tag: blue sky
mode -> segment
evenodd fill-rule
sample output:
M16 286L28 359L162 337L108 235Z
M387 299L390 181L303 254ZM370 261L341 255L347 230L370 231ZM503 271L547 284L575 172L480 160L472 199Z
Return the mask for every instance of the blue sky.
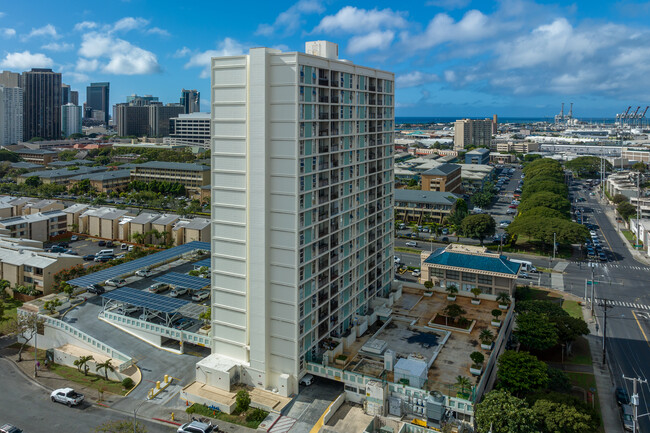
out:
M111 82L111 104L125 101L127 94L155 94L165 102L177 102L182 87L201 90L203 111L209 111L209 60L211 56L241 54L258 45L303 52L305 40L326 39L340 44L340 56L360 64L392 71L397 75L397 116L488 116L494 113L508 117L549 117L559 112L561 102L574 102L574 114L579 117L612 117L629 105L648 105L650 95L650 2L578 1L567 4L542 1L506 0L495 2L464 0L374 1L302 0L295 2L228 1L108 0L103 2L34 0L16 1L1 0L0 5L0 70L24 71L32 67L49 67L62 72L64 81L80 92L80 103L85 99L85 86L92 81Z

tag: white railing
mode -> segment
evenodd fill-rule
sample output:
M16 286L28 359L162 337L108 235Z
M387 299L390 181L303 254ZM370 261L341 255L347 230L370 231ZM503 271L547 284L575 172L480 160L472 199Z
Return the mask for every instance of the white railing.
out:
M126 316L109 311L103 311L98 316L118 325L134 328L150 333L184 342L206 347L210 347L211 343L210 337L205 335L170 328L166 326L153 323Z

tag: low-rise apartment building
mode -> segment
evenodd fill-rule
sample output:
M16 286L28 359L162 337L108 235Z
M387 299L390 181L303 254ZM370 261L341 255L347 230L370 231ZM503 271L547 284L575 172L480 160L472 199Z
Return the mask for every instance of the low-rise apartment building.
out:
M636 178L629 172L621 172L619 173L615 173L608 176L605 183L605 189L611 197L620 194L630 199L638 197L638 191L636 183Z
M0 229L13 238L25 238L45 242L49 241L53 237L67 232L67 214L60 210L50 211L13 217L0 220Z
M443 163L422 173L421 175L422 189L424 191L436 191L452 193L460 193L462 184L461 179L461 166L457 164Z
M443 219L451 213L453 206L460 195L446 192L395 189L394 194L394 203L395 219L404 221L406 223L415 223L419 225L429 222L442 223Z
M23 246L8 246L4 243L0 247L0 278L8 281L12 288L18 285L33 286L44 294L48 294L52 292L52 286L54 282L54 275L61 270L67 268L84 263L81 257L58 253L47 253L37 249Z
M14 151L25 161L31 163L38 164L42 166L48 166L50 163L58 160L58 153L55 151L43 149L33 149L25 148Z
M73 170L66 168L51 170L46 170L22 174L17 177L17 183L20 184L24 183L29 177L35 176L41 179L42 183L47 184L55 184L68 185L71 178L84 174L106 171L107 167L87 167L83 166Z
M147 244L154 242L150 233L152 230L152 223L159 218L161 215L157 213L152 213L144 212L131 218L128 224L128 228L125 228L125 239L134 242L141 242ZM139 235L143 236L141 241Z
M191 196L200 196L201 187L210 184L210 166L188 163L180 163L168 162L150 161L133 167L131 174L132 180L137 180L147 182L158 181L177 182L183 185Z
M91 208L82 213L79 217L80 232L95 237L107 239L119 239L119 225L121 218L127 215L129 211L106 207L100 208Z
M92 187L98 192L103 193L119 192L125 190L128 185L131 181L131 169L124 169L122 170L116 170L82 174L73 177L69 179L69 186L72 186L77 183L87 179Z
M168 243L172 241L172 230L175 223L181 218L177 215L173 214L162 214L161 216L152 222L152 230L157 230L161 237L153 242L159 243L163 241Z
M513 152L525 154L532 152L540 152L540 143L532 141L509 141L507 142L500 142L496 143L496 151L504 153Z
M489 163L489 158L490 150L486 148L477 148L470 151L465 154L465 164L475 164L484 165Z
M512 261L505 256L491 251L484 247L455 244L450 244L444 248L439 248L433 252L423 251L421 255L421 281L431 281L435 287L444 289L454 284L459 291L468 292L477 287L485 294L496 295L505 292L512 297L521 265Z
M172 237L175 245L180 245L194 241L209 242L210 240L211 226L211 220L206 218L198 218L186 219L184 218L177 221L172 230Z
M493 181L494 177L494 167L489 165L464 164L460 164L461 169L462 187L464 194L472 194L482 188L487 183Z
M23 215L35 214L55 210L63 210L65 206L58 200L45 199L34 202L26 204L23 208Z
M75 203L62 211L66 214L67 227L68 231L75 232L80 232L80 215L90 208L90 205L86 204L79 203Z

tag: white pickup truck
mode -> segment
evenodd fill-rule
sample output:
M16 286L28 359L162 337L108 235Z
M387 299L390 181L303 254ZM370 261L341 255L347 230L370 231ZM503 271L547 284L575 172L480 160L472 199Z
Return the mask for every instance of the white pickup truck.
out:
M82 403L84 399L84 395L76 392L71 388L63 388L55 390L51 393L51 398L52 402L57 402L68 405L69 407L78 405Z

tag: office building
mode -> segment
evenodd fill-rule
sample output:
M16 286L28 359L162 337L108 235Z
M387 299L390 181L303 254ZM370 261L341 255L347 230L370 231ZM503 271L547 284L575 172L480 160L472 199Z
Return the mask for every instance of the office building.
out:
M149 108L146 106L134 106L122 103L114 106L114 123L115 121L117 135L122 137L131 136L144 136L148 135L149 129Z
M196 90L190 90L182 89L182 92L180 100L180 104L184 106L184 114L189 114L197 112L200 112L200 92Z
M16 73L9 71L2 71L0 74L0 85L7 87L21 87L21 73Z
M461 177L461 169L460 165L447 163L443 163L427 170L421 174L421 187L423 191L435 191L457 193L461 193L461 186L462 182Z
M54 73L52 69L34 68L30 71L24 72L21 79L24 94L23 115L23 140L28 141L36 136L45 139L59 139L61 134L61 73Z
M184 113L184 107L179 104L169 104L165 105L159 104L155 105L149 105L148 119L149 127L148 135L151 137L161 137L168 136L170 132L170 119Z
M0 84L0 146L5 146L20 143L23 139L23 90L19 87L6 87Z
M62 84L61 92L62 106L64 106L70 103L70 96L71 90L70 86L66 84Z
M61 114L62 118L61 121L63 136L68 137L73 134L77 134L81 133L82 129L82 107L69 103L61 107Z
M471 146L477 147L478 146L490 147L492 136L492 130L493 120L491 119L478 120L472 119L464 119L455 121L454 130L454 150L461 150Z
M201 365L209 386L228 390L236 375L237 381L260 388L275 389L284 397L298 392L298 380L307 372L307 362L321 362L330 340L347 334L370 311L373 298L388 296L393 278L393 202L394 74L338 60L338 45L325 41L307 42L307 54L255 47L246 55L212 59L212 213L212 355Z
M156 103L160 103L159 98L154 96L150 95L139 96L135 94L126 97L126 103L133 106L141 106L152 105Z
M69 102L75 105L79 105L79 95L78 91L75 91L71 90L70 93L70 97Z
M109 100L110 88L110 83L106 82L99 82L97 83L92 83L87 87L86 108L90 108L94 112L102 112L102 119L105 125L108 125L109 121L109 110L110 104ZM88 117L95 117L93 116L85 116Z
M169 140L170 144L193 144L205 147L208 147L210 142L210 113L202 113L198 112L189 114L181 114L174 118L170 118L170 129Z
M490 150L486 148L478 148L470 151L465 154L465 163L470 164L485 165L489 163L490 157Z

